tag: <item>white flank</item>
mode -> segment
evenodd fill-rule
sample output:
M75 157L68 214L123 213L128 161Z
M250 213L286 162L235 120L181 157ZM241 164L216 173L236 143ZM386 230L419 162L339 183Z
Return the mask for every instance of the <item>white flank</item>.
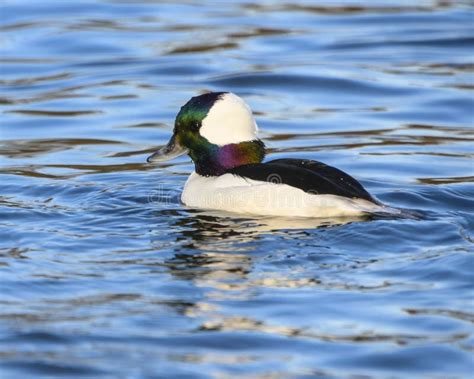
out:
M225 174L218 177L205 177L192 172L186 183L181 198L182 202L186 205L194 208L219 210L252 215L273 216L322 217L339 217L356 216L376 212L387 212L386 208L362 199L351 199L334 195L321 195L309 194L297 188L284 184L277 184L247 179L230 174Z
M207 115L203 120L200 130L200 134L210 142L222 146L228 144L254 140L257 136L258 129L251 110L249 106L239 97L232 93L227 93L212 106Z

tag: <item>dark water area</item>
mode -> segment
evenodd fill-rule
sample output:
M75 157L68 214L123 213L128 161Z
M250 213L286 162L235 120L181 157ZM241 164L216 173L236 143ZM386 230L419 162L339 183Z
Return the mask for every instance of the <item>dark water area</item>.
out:
M225 1L3 1L0 5L0 378L472 378L474 341L474 282L473 278L474 110L474 26L473 5L467 1ZM383 203L417 212L415 217L360 219L294 219L251 217L189 209L179 203L180 190L193 167L186 156L157 167L146 164L146 156L168 140L177 110L192 96L208 91L234 91L252 106L271 159L293 156L319 160L349 172Z

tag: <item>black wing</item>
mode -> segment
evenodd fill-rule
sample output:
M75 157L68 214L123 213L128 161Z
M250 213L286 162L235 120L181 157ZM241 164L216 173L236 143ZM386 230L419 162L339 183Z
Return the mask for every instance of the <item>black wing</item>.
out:
M357 180L344 172L338 169L317 161L301 159L277 159L266 163L250 164L239 166L229 170L226 172L254 180L285 184L298 188L306 192L314 194L330 194L350 198L359 198L378 203L362 186Z

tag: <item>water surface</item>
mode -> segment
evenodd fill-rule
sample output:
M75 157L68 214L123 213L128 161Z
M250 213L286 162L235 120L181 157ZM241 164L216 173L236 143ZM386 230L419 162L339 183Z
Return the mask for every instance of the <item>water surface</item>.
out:
M0 3L1 92L0 159L0 373L2 378L230 378L470 378L474 367L473 238L474 149L473 116L473 10L469 2L453 1L293 1L227 2L90 0L62 1L6 1ZM343 169L360 180L373 195L391 206L415 210L419 217L403 218L308 220L249 217L187 209L179 203L179 193L193 165L184 157L156 168L145 163L146 156L169 138L174 118L181 105L191 97L206 91L234 91L252 106L271 159L291 156L319 160Z

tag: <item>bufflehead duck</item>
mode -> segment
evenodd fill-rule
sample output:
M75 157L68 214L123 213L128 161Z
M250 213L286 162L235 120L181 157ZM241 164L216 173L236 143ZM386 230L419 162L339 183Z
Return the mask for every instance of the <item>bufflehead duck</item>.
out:
M263 162L265 155L265 145L257 136L258 129L251 110L241 98L230 92L212 92L191 98L181 109L176 118L172 137L167 145L148 157L147 162L158 162L168 160L187 153L195 163L195 170L188 178L181 196L182 203L192 208L220 210L248 214L268 216L321 217L335 217L356 216L377 212L384 212L386 208L371 196L359 182L341 170L317 161L304 159L279 159Z

